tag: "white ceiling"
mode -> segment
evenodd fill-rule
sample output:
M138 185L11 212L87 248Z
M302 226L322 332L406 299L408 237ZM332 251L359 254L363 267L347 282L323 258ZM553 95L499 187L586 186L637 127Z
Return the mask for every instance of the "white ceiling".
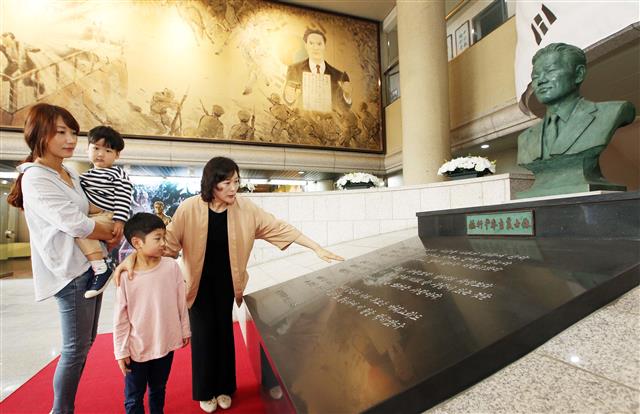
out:
M280 0L281 2L301 6L349 15L353 16L366 18L371 20L382 21L391 11L396 4L396 0Z

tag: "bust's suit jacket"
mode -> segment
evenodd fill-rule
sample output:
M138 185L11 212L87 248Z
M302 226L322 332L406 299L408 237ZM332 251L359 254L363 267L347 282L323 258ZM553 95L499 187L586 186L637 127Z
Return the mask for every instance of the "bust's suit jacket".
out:
M571 154L576 154L594 147L607 145L613 134L617 128L633 122L635 115L635 107L630 103L625 101L593 102L581 98L565 126L561 129L560 133L550 149L550 155ZM542 158L543 132L543 121L523 132L518 138L518 156L517 163L521 165L530 163Z
M324 74L329 74L331 79L331 84L332 104L334 108L347 108L351 106L344 99L343 94L338 82L349 82L350 80L348 74L337 69L325 61L325 69ZM305 60L289 66L288 69L286 79L287 82L291 81L302 85L303 72L310 72L309 63L309 59Z

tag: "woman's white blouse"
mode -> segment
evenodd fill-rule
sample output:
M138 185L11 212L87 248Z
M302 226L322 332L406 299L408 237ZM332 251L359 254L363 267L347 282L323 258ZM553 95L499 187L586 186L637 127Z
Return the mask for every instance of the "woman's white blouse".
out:
M24 163L17 168L23 173L22 186L24 211L30 234L31 258L36 302L50 297L65 287L70 281L86 272L91 265L75 242L75 238L85 238L94 231L95 222L87 217L89 205L88 201L81 187L78 174L70 168L64 167L73 181L73 188L66 184L55 170L37 163Z

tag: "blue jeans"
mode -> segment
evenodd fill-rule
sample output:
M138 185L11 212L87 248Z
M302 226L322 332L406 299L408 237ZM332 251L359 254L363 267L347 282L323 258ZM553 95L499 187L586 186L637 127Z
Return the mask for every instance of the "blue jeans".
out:
M90 348L95 340L102 299L102 295L89 299L84 299L84 293L90 279L94 274L90 268L82 275L74 279L59 292L55 296L58 306L61 320L62 338L62 346L60 359L57 365L53 381L54 395L53 414L64 414L73 413L75 398L78 386Z
M125 376L125 409L127 414L144 414L143 398L148 384L149 390L149 409L151 414L162 414L164 409L166 385L170 372L173 359L173 351L163 357L143 362L136 362L132 360L129 366L131 371Z

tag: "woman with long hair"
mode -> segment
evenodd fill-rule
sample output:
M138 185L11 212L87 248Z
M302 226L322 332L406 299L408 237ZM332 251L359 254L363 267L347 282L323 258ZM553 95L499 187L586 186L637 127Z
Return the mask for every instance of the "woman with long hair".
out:
M72 156L77 143L78 122L66 109L54 105L39 103L30 108L25 121L24 138L31 152L18 168L20 173L7 198L8 204L24 210L30 235L31 259L36 301L41 301L54 296L57 302L61 320L62 340L61 355L53 378L54 398L52 414L73 413L75 397L88 352L95 339L102 298L102 294L90 299L84 299L84 293L93 274L89 262L75 242L75 238L86 238L112 241L112 225L96 223L87 217L89 203L81 187L78 174L72 169L64 165L63 161Z

